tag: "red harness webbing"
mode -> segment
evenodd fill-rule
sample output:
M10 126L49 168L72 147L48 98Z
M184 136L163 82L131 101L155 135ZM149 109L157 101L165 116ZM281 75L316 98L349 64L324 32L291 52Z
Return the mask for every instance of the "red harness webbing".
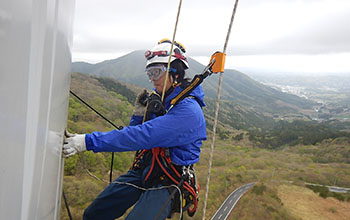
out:
M165 160L174 172L175 173L177 177L181 178L181 176L174 166L171 161L171 158L166 156L165 153L165 149L163 148L158 147L156 148L152 148L152 163L150 169L147 174L145 178L145 181L147 181L153 170L155 163L156 162L168 178L174 182L177 186L180 183L171 175L169 173L165 168L158 157L159 155L165 159ZM196 200L197 195L195 191L188 182L185 181L183 186L193 197L193 209L189 208L189 212L194 212L197 208L198 203L197 198ZM138 156L136 162L135 160L134 164L141 158L144 153L148 151L149 150L143 150Z

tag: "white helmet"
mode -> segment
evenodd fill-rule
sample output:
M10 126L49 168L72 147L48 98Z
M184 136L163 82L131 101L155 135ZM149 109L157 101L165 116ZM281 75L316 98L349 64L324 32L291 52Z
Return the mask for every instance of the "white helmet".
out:
M164 39L157 43L159 44L153 48L152 49L145 52L145 56L147 60L146 67L151 64L156 63L168 63L168 61L170 53L171 45L171 41L167 39ZM173 51L170 63L171 62L177 59L181 60L185 65L187 70L188 67L189 69L189 65L185 54L186 51L184 47L179 43L175 41L173 48Z

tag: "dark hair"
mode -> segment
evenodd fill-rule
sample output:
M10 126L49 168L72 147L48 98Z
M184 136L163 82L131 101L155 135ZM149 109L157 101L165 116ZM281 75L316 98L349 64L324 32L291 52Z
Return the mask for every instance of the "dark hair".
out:
M184 63L181 60L177 59L172 62L171 61L170 67L177 70L176 71L176 72L171 71L171 76L175 79L180 83L184 84L184 83L189 81L189 79L187 78L185 78L185 71L186 67ZM176 79L175 77L177 74L178 78Z

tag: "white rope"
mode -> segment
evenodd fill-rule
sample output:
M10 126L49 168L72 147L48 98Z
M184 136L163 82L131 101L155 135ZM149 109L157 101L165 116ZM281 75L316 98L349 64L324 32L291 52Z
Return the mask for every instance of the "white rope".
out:
M173 47L175 42L175 37L177 29L178 22L181 9L182 1L183 0L180 0L179 3L177 15L173 35L171 46L170 52L168 60L167 68L166 72L166 76L164 80L162 95L161 99L163 102L165 94L165 89L167 84L169 72L171 60L172 55L173 51Z
M217 123L219 108L221 89L223 75L222 72L220 72L218 88L216 102L216 107L214 123L213 130L213 134L210 148L210 152L208 170L207 178L206 183L206 188L204 202L202 219L205 220L206 211L208 195L209 190L209 186L211 171L213 156L214 147L217 124ZM226 53L226 50L231 30L232 25L236 11L237 6L238 4L238 0L236 0L235 3L232 14L225 42L224 46L223 53Z
M131 183L118 181L116 180L112 182L110 182L106 180L100 178L93 174L87 169L86 168L87 173L92 177L102 182L104 182L110 184L114 184L127 185L138 189L144 191L149 191L156 190L167 189L173 187L179 192L180 200L180 216L179 218L180 220L183 213L182 212L182 199L183 201L182 194L180 188L176 185L163 186L151 188L147 188L141 187L137 185Z
M138 189L144 191L156 190L167 189L173 187L175 187L179 194L180 198L180 212L179 219L182 219L183 212L182 209L182 201L183 203L182 193L179 187L176 185L163 186L152 188L147 188L141 187L131 183L125 182L116 181L110 182L100 178L91 173L88 169L86 169L87 173L92 177L100 181L110 184L114 184L127 185ZM180 12L181 10L182 0L180 0L179 3L178 9L175 26L174 30L173 35L169 56L166 73L166 78L165 76L164 82L161 100L163 101L164 100L165 90L169 73L170 65L171 58L173 53L173 47L175 42L175 38Z

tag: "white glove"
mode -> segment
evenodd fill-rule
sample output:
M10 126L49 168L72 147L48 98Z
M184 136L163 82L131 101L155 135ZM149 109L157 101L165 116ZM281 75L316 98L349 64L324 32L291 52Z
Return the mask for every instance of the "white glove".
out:
M145 99L145 97L147 94L148 93L146 89L142 89L144 90L140 92L137 97L135 101L134 106L133 114L136 116L143 116L146 108L146 105L143 105L141 102L142 99Z
M66 158L71 156L77 153L81 152L86 151L85 134L70 134L70 133L66 131L65 134L66 138L63 147L63 157Z

